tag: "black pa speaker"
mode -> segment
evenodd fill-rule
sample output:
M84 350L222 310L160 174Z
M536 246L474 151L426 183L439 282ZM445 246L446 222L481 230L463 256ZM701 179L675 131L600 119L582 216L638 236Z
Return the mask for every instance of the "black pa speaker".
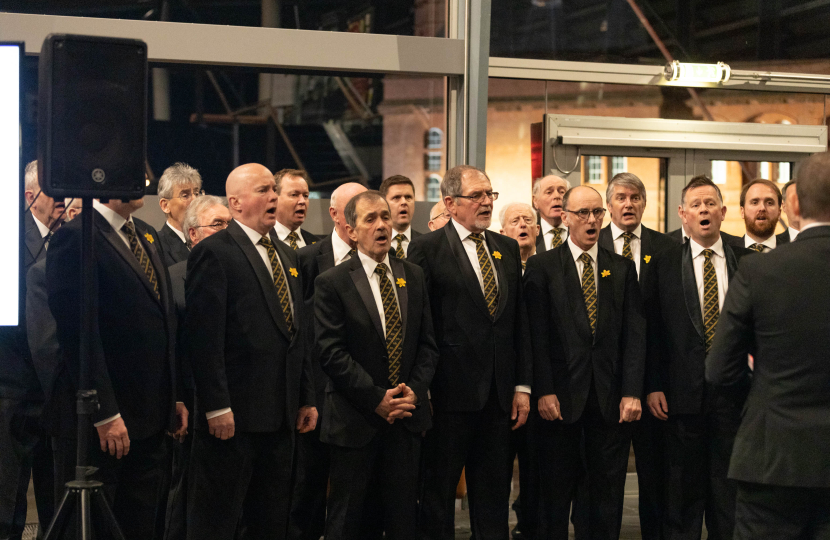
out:
M39 181L45 193L53 198L88 197L107 199L135 199L143 197L145 190L145 179L147 83L147 45L139 40L60 34L50 34L44 42L39 60L38 147Z

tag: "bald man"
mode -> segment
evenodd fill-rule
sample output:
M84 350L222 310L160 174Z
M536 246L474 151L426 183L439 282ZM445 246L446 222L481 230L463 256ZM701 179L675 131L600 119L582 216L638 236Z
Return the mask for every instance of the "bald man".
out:
M430 211L430 218L428 225L430 231L438 230L448 223L450 216L443 201L439 201L434 205Z
M287 528L294 432L310 432L317 426L312 374L304 354L302 283L294 250L282 243L272 230L276 221L277 199L275 182L270 170L259 164L246 164L233 170L225 183L228 204L233 220L228 226L196 244L188 259L184 329L185 351L192 365L196 389L196 403L188 509L188 538L227 540L241 529L248 538L284 539Z
M288 538L293 539L319 540L324 533L326 510L326 496L329 473L330 451L328 446L320 441L320 427L298 438L295 480L289 524ZM334 225L333 233L315 244L304 247L297 252L299 268L304 287L303 298L305 303L308 329L314 327L313 312L314 282L319 274L350 259L355 247L346 231L344 213L347 203L356 195L368 189L360 183L347 183L338 187L331 195L329 213ZM325 391L328 379L322 371L313 341L313 332L309 332L310 341L306 343L306 353L313 368L318 408L324 403Z

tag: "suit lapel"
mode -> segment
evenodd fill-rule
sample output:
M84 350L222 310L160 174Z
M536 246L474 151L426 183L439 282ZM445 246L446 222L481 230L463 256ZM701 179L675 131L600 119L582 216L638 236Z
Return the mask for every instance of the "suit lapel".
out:
M611 229L609 225L601 229L599 236L598 241L599 246L607 250L612 253L616 252L615 251Z
M597 327L594 337L604 335L604 332L612 327L612 317L614 309L614 280L620 277L614 270L610 253L602 248L598 249L597 272L595 277L597 288L597 308ZM602 275L605 270L612 271L605 277Z
M509 291L508 280L504 266L507 262L492 256L492 263L496 271L498 279L497 285L498 291L498 300L497 311L494 320L497 320L502 314L509 302ZM498 243L494 235L485 232L485 242L491 255L499 249Z
M697 284L692 259L690 242L686 242L683 247L682 252L682 283L685 301L688 314L696 330L701 338L705 340L705 334L699 297Z
M154 268L159 289L159 298L165 300L165 305L170 305L169 300L171 299L170 292L167 288L167 281L164 277L164 271L166 267L157 249L155 240L151 244L144 235L149 233L143 225L136 222L135 224L139 241L148 255ZM149 281L146 282L149 286Z
M737 271L738 262L733 250L731 246L724 245L724 252L726 260L727 272L727 277L730 282Z
M442 229L448 240L450 248L453 253L462 275L464 283L474 302L485 315L490 316L489 310L486 303L479 281L470 262L469 258L456 229L450 222Z
M640 253L639 276L638 280L640 284L646 283L647 275L649 272L650 267L648 262L646 262L646 256L650 262L652 254L652 237L653 231L645 227L641 227L640 249Z
M368 278L360 261L359 257L353 257L349 262L343 264L349 264L350 271L349 274L357 290L383 344L386 344L386 339L376 302L369 283Z
M296 265L296 261L291 261L295 251L279 240L273 228L269 234L272 242L275 246L277 254L282 264L284 275L288 285L291 295L292 304L294 308L293 312L295 321L298 319L297 310L303 295L298 277L299 275ZM294 322L295 330L298 326L298 322Z
M536 247L537 253L543 253L547 251L547 249L545 236L541 231L537 238Z
M397 291L397 297L402 325L402 344L406 337L406 333L408 316L408 288L405 283L403 287L397 286L397 278L403 278L406 283L408 277L403 263L398 259L394 258L390 258L390 263L392 267L392 271L394 275L392 280L393 286Z
M107 220L95 210L95 226L99 232L104 238L116 251L126 263L136 274L145 287L149 294L157 301L159 301L143 269L139 266L138 261L130 248L128 248L120 234L112 228ZM155 262L151 256L151 261Z
M561 256L560 261L562 266L564 279L564 285L571 310L573 314L576 328L584 340L588 341L592 341L591 331L584 298L582 293L581 278L578 274L569 243L564 243L559 247Z
M318 268L318 275L323 272L335 266L332 238L331 236L323 241L322 242L320 254L316 256ZM337 232L332 232L333 236ZM308 286L313 284L307 284Z

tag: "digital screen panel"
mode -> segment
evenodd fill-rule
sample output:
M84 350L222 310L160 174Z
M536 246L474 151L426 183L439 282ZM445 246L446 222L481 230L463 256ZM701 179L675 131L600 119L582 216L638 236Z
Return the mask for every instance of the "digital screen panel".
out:
M0 326L18 326L19 311L20 245L21 239L20 222L21 188L20 139L20 94L21 44L0 44L0 232L0 253L3 253L3 261L0 265Z

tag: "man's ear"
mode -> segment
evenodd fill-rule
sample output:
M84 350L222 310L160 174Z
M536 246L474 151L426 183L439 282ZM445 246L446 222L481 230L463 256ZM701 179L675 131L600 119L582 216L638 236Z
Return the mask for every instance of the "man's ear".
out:
M27 206L30 206L34 201L35 195L32 190L25 190L24 195L25 201L26 199Z
M170 213L169 204L169 200L164 198L159 198L159 205L161 209L165 214L169 214Z
M348 236L351 241L356 243L357 241L357 235L355 230L347 223L346 226L346 231Z

